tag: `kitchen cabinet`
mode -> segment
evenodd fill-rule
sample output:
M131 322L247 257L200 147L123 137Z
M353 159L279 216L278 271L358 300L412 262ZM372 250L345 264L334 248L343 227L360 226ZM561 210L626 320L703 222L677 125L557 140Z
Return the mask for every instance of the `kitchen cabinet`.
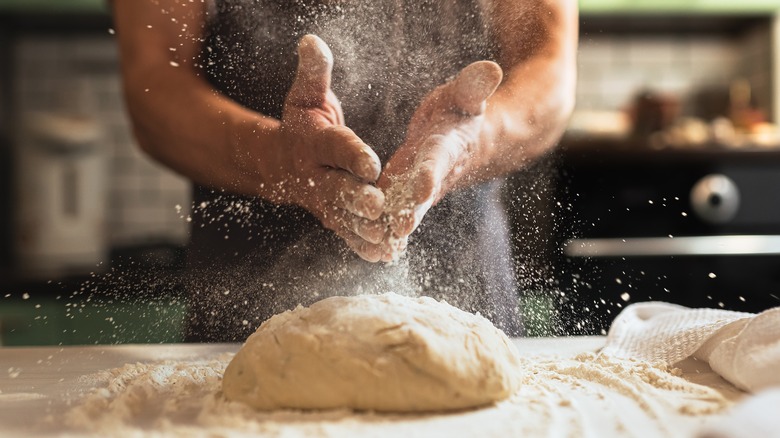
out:
M555 238L560 258L553 262L561 274L558 283L567 300L559 307L565 321L573 325L565 328L567 333L598 333L607 329L621 308L632 302L659 300L692 307L707 307L752 312L758 312L780 304L780 245L780 193L771 189L780 185L780 151L776 148L729 149L713 145L707 148L653 150L639 144L568 140L564 143L561 153L560 184L556 198L559 203L556 215L559 219ZM711 183L714 176L729 181L729 185Z
M686 14L772 14L780 11L780 4L775 0L746 0L742 1L724 0L580 0L579 4L582 14L653 14L657 13Z

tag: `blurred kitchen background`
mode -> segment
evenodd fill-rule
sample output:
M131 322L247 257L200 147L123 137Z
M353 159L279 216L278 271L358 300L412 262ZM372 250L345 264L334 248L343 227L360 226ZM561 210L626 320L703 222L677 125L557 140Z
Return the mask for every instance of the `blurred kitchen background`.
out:
M780 304L780 46L780 3L776 0L581 0L581 31L576 112L557 152L511 180L508 205L517 235L518 277L530 335L602 332L622 306L633 301L655 299L689 305L755 311ZM0 345L117 342L172 342L180 340L184 303L173 280L182 267L191 205L188 182L143 155L135 145L122 100L117 51L110 18L103 0L0 0Z

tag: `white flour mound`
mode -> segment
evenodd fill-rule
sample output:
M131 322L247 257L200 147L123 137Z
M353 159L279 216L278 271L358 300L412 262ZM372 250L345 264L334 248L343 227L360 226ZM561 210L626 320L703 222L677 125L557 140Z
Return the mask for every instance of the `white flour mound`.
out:
M483 437L532 436L690 436L717 413L731 404L720 392L707 386L694 383L679 376L679 371L642 362L619 360L596 354L585 354L563 359L524 359L521 368L523 385L510 399L484 408L448 414L403 415L397 414L358 413L347 410L258 412L241 403L228 401L220 392L222 375L233 355L226 354L207 360L131 364L93 376L102 383L66 413L63 421L70 431L103 436L245 436L256 435L294 437L333 437L356 436L388 437L475 436Z

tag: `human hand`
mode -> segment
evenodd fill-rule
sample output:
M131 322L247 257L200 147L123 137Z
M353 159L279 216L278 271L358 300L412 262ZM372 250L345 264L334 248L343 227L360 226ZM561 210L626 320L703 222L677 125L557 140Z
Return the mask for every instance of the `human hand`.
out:
M382 244L382 261L395 260L405 249L409 236L419 225L425 213L452 188L474 156L484 124L486 101L502 81L502 71L498 64L488 61L478 61L467 66L452 80L436 88L425 97L411 119L405 140L388 163L379 180L378 186L384 190L386 196L384 221L388 224L386 234Z
M381 173L381 164L377 154L351 130L344 125L344 117L338 100L330 87L333 61L330 49L322 40L313 35L306 35L300 41L298 47L298 67L295 80L285 100L281 124L274 138L274 146L266 158L266 173L272 183L266 190L270 199L300 205L318 218L324 226L343 238L349 247L364 259L376 262L380 257L380 243L385 231L377 221L384 209L384 193L373 185Z

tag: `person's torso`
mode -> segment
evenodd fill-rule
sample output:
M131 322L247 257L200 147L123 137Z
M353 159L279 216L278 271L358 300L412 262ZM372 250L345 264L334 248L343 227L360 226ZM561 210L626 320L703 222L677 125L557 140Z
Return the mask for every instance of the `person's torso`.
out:
M333 89L342 104L347 124L385 160L403 140L406 126L416 106L424 95L474 61L491 57L481 6L477 0L419 0L312 2L281 0L217 0L217 15L211 23L211 34L207 47L207 73L211 81L224 93L248 107L280 119L285 95L292 83L297 62L296 47L298 40L307 33L316 34L328 44L334 55Z
M347 1L324 4L285 0L217 0L217 11L210 24L203 62L208 79L220 91L241 104L269 116L280 118L284 99L294 77L297 59L296 48L299 38L308 33L316 34L328 44L334 55L333 89L342 104L346 122L385 162L403 141L408 120L423 97L473 61L492 58L479 0L443 0ZM195 190L191 264L203 273L195 282L209 285L214 300L236 302L234 309L255 300L265 300L265 316L328 294L380 291L384 288L397 288L399 275L425 289L426 294L456 302L460 299L463 308L488 314L495 312L492 294L505 294L511 302L512 275L506 240L506 227L498 205L498 184L493 183L450 193L427 214L419 230L410 239L411 274L358 260L333 233L323 229L311 215L296 207L280 207L261 200L237 196L200 187ZM252 290L252 298L220 296L220 290ZM388 281L365 280L383 275ZM283 283L285 291L276 290Z

